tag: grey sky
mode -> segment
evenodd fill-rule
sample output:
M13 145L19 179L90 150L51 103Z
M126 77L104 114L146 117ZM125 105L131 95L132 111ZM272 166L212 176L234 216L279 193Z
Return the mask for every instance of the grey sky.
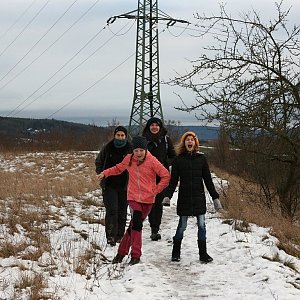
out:
M52 117L56 119L79 118L89 123L106 124L114 118L124 124L128 123L132 102L134 83L134 75L136 24L133 20L118 19L107 28L106 21L112 16L135 10L137 6L138 0L98 0L57 0L0 0L0 99L1 103L0 116L40 118ZM164 23L160 23L160 77L162 81L174 77L177 72L181 73L189 69L188 59L195 59L201 52L203 46L209 42L192 36L197 20L193 18L193 13L217 14L219 10L219 1L209 0L159 0L159 9L175 18L184 19L192 23L185 31L185 25L179 24L167 29ZM181 105L180 99L174 94L179 92L187 103L193 103L193 95L169 86L161 85L161 97L164 115L167 120L180 120L185 124L196 123L195 116L176 111L173 107ZM253 8L268 20L275 14L274 0L227 0L226 8L235 16L242 12L248 11ZM290 18L292 24L297 24L300 11L300 0L284 0L284 8L292 7ZM97 4L69 30L70 26L90 8L93 3ZM84 48L85 44L95 36L98 31L102 31ZM69 11L61 17L70 5Z

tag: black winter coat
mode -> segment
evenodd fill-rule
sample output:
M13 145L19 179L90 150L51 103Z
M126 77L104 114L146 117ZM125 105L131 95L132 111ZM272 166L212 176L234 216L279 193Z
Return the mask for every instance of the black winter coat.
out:
M151 132L144 132L143 135L147 138L148 142L148 151L154 156L168 169L176 155L173 144L169 136L166 135L166 130L164 129L158 138L154 139L152 137L150 133Z
M204 183L212 199L219 198L219 195L215 189L207 161L205 155L198 151L191 154L186 151L178 156L173 161L171 173L171 179L168 187L166 190L166 195L170 198L172 197L177 185L178 181L180 181L177 205L177 214L180 216L195 216L206 213L206 201L204 187Z
M99 174L104 170L108 168L112 167L121 162L127 154L132 152L132 148L128 140L124 147L120 148L116 148L114 145L114 141L112 140L105 145L99 153L96 158L95 163L96 169L96 173ZM119 175L115 176L111 176L101 181L101 187L104 188L108 186L115 188L125 189L127 184L127 171L125 171Z

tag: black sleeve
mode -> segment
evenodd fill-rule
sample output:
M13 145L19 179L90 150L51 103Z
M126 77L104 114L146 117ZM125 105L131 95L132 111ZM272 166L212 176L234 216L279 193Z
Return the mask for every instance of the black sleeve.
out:
M219 198L219 195L216 190L212 179L211 174L208 163L205 157L204 158L204 162L202 172L203 179L207 189L209 193L213 200Z
M100 174L105 168L106 159L107 155L107 150L105 145L101 151L100 151L95 160L95 162L96 170L95 168L96 174Z
M173 195L177 186L179 179L178 165L177 162L176 158L175 158L172 164L171 173L171 178L168 187L164 190L166 198L167 197L172 198Z
M166 136L168 145L167 160L167 162L169 166L172 165L173 161L176 156L176 154L173 143L172 142L172 141L169 136Z

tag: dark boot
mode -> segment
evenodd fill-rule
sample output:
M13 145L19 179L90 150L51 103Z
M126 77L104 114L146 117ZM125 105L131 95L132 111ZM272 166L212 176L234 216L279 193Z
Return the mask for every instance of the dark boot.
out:
M198 240L199 255L199 259L201 262L208 263L213 261L213 258L208 255L207 252L206 240Z
M129 263L130 265L134 265L139 263L140 262L140 258L136 258L132 257Z
M157 228L153 228L151 229L151 233L150 237L152 241L157 241L161 239L161 235L158 233L159 229Z
M182 240L175 240L173 237L173 243L172 256L171 260L174 261L178 261L176 262L180 261L181 244Z
M124 257L125 256L121 255L118 253L114 258L112 261L112 265L113 264L121 263Z
M116 244L116 242L114 238L112 237L108 237L107 239L107 243L111 246L115 246Z

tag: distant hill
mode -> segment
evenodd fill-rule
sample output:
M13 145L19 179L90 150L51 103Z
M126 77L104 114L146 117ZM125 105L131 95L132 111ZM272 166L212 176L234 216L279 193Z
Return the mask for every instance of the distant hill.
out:
M90 125L58 120L52 119L38 119L22 118L0 117L0 135L3 136L15 138L24 138L35 135L39 133L48 133L56 131L75 134L79 138L84 135L91 131L91 129L95 127L94 125ZM218 127L206 126L168 126L169 133L174 132L178 135L180 135L187 131L192 131L196 133L200 141L205 141L214 140L218 138ZM107 127L101 127L103 129Z
M20 118L0 117L0 134L3 135L18 138L24 138L34 134L42 132L61 131L68 131L77 132L79 136L88 132L92 126L83 124L69 122L65 121L61 121L53 119L38 119Z
M208 126L179 126L177 130L181 134L185 133L183 132L191 131L195 132L197 136L200 141L205 141L216 140L218 137L219 132L219 128L218 127Z

